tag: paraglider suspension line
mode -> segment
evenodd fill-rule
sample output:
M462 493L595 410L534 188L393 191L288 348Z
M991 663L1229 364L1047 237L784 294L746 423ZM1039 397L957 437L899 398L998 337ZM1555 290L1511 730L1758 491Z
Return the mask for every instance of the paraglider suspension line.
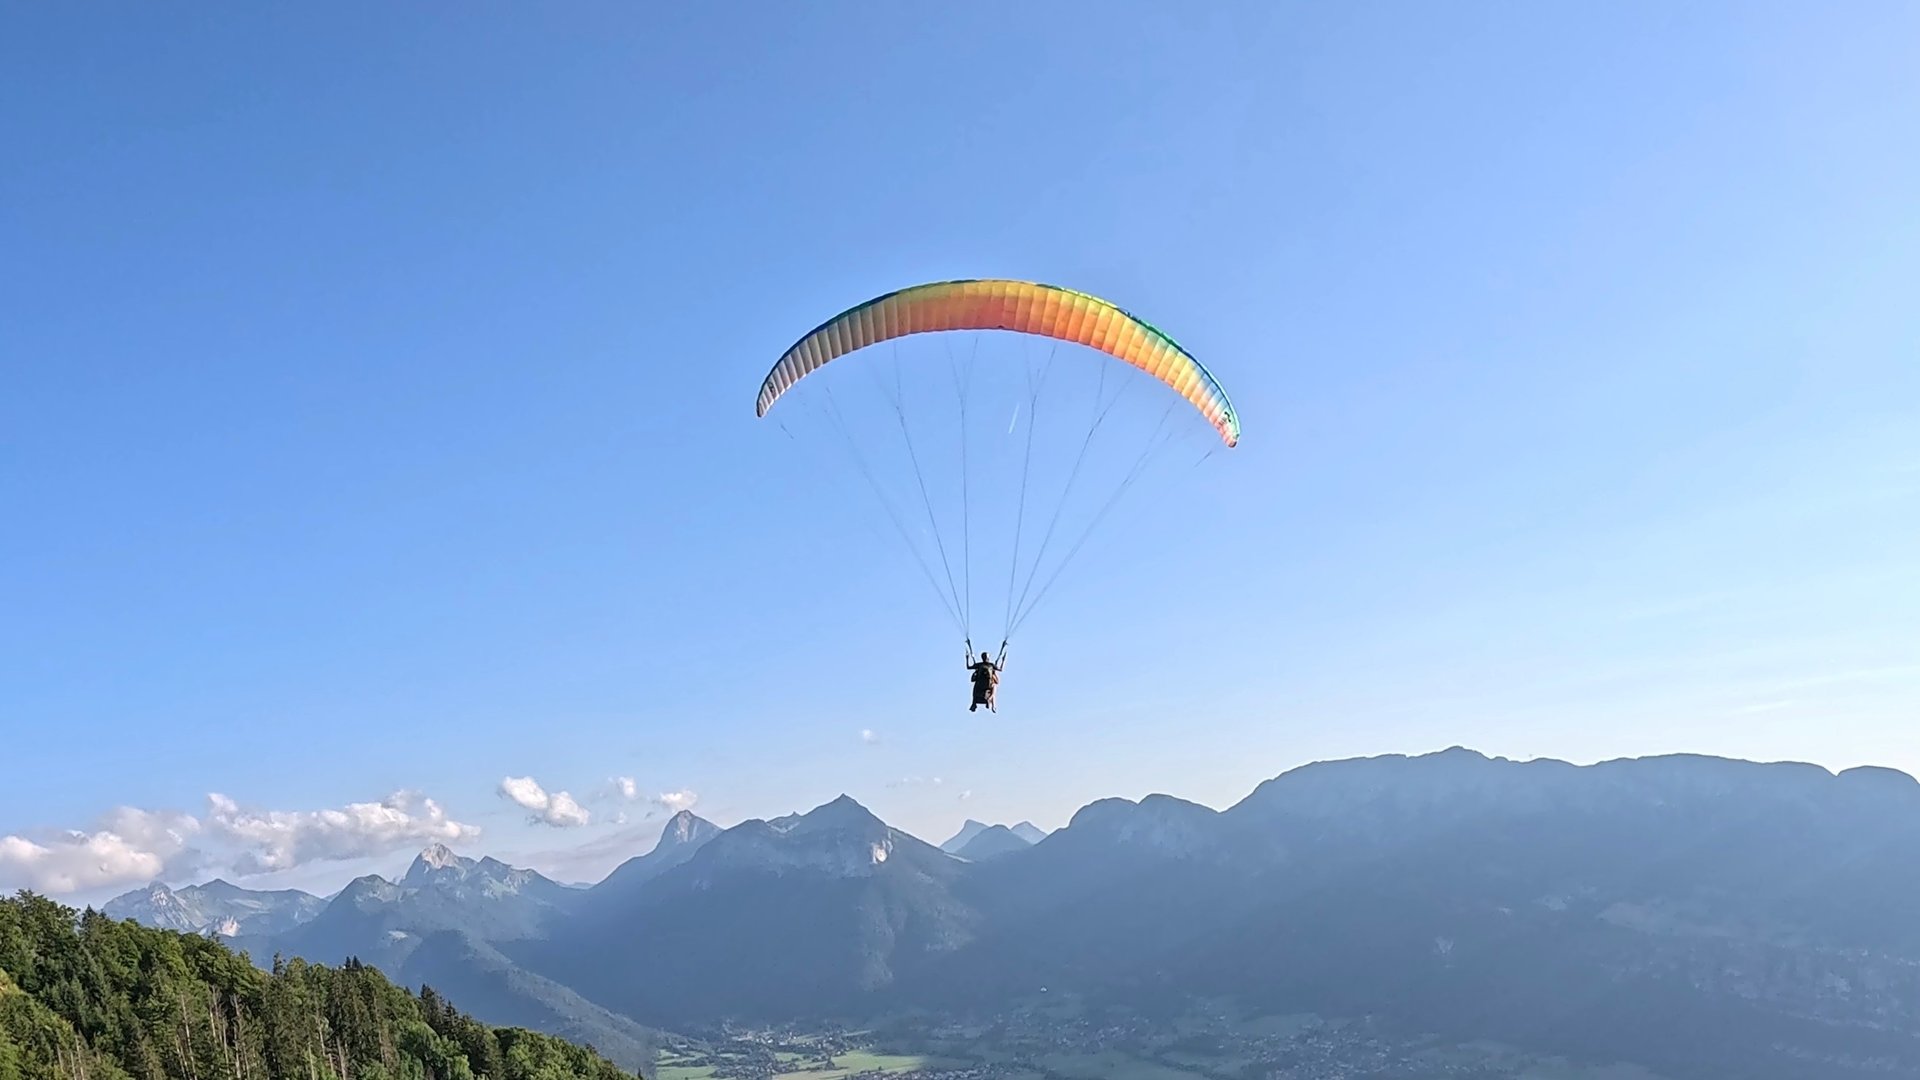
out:
M1021 610L1012 624L1008 636L1019 629L1047 595L1104 519L1146 470L1151 460L1159 450L1172 440L1174 432L1165 430L1176 406L1171 404L1161 417L1146 445L1117 488L1108 498L1080 534L1065 556L1048 577L1032 601Z
M915 475L916 482L942 564L949 592L952 598L952 609L965 634L970 637L970 629L963 614L964 607L951 569L951 565L924 475L904 412L904 393L900 378L896 345L895 384L892 402Z
M1008 636L1017 629L1021 618L1020 612L1024 609L1053 537L1080 475L1092 442L1102 423L1130 387L1131 382L1123 382L1121 388L1110 401L1105 401L1106 366L1099 367L1099 381L1096 389L1093 414L1086 435L1073 463L1059 501L1056 505L1026 579L1014 604L1015 617L1009 627Z
M847 425L829 386L822 386L829 407L826 411L846 444L849 455L877 498L920 569L923 576L956 626L966 632L960 612L955 609L948 597L941 589L930 565L920 547L914 540L901 515L877 477Z
M1039 396L1052 369L1057 350L1057 344L1049 349L1048 358L1036 383L1029 362L1026 373L1029 392L1028 413L1028 431L1025 442L1013 545L1009 568L1005 615L1003 626L1003 653L1006 639L1010 637L1014 615L1014 594L1029 486Z
M971 383L974 363L978 349L978 337L973 342L963 376L954 357L950 339L947 343L949 366L953 374L959 403L959 422L961 477L961 504L963 524L963 621L969 635L971 627L971 569L970 492L967 417L968 393Z

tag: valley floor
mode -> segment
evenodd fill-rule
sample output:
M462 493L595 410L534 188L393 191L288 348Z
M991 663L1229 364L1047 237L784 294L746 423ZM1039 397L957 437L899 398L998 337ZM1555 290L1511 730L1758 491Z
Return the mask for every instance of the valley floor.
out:
M897 1077L906 1080L1408 1080L1659 1080L1654 1074L1631 1066L1585 1066L1529 1054L1494 1044L1458 1044L1392 1035L1366 1020L1328 1020L1313 1016L1239 1017L1226 1007L1205 1007L1173 1020L1151 1019L1123 1010L1090 1010L1076 1000L1044 1001L992 1019L892 1018L860 1031L724 1030L698 1038L673 1038L662 1052L655 1080L840 1080L857 1077Z

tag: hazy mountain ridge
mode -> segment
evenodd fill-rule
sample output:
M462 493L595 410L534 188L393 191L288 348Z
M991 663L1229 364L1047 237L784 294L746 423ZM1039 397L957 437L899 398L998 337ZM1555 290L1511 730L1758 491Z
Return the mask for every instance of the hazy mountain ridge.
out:
M965 820L959 830L945 842L939 845L941 850L956 854L971 840L989 827L986 823L969 818Z
M1920 943L1898 900L1920 885L1920 786L1885 775L1833 775L1810 765L1759 765L1686 755L1589 765L1495 760L1458 749L1436 755L1317 764L1269 781L1220 817L1242 851L1271 870L1186 907L1185 915L1222 927L1211 943L1196 945L1166 979L1270 1001L1395 1012L1430 1025L1559 1046L1583 1053L1619 1052L1629 1030L1641 1058L1682 1074L1728 1068L1693 1056L1702 1030L1731 1031L1744 1075L1836 1076L1847 1051L1868 1045L1917 1070L1913 978ZM1795 1053L1819 1064L1797 1073L1751 1047L1796 1042ZM1577 1015L1567 1013L1570 987L1593 987Z
M1030 844L1037 844L1049 834L1031 822L1024 820L1010 828L1014 835Z
M626 860L593 887L593 902L603 904L636 890L660 874L691 859L698 850L722 831L720 827L683 809L674 815L667 823L655 845L649 852Z
M589 1001L571 989L525 970L494 946L457 931L441 931L425 936L398 966L395 979L408 986L430 985L452 996L455 991L464 1010L489 1023L522 1027L558 1036L593 1050L630 1069L651 1061L655 1044L654 1031L628 1017L617 1015Z
M172 889L160 882L118 896L102 905L102 913L114 918L130 919L155 928L228 937L279 933L312 919L323 909L327 901L300 890L250 891L217 878L204 884Z
M402 962L423 936L443 931L457 931L480 941L514 940L543 934L548 920L581 904L585 893L565 887L532 870L515 868L492 858L468 859L436 843L421 853L397 883L369 874L350 883L316 917L273 938L276 946L286 952L332 963L352 954L367 962L386 965Z
M414 867L433 889L364 877L343 891L318 919L272 940L289 951L339 922L402 976L434 957L436 978L512 990L488 1018L564 1025L576 1011L620 1039L619 1023L854 1016L906 1006L993 1010L1047 985L1155 1008L1195 994L1230 996L1259 1009L1393 1017L1419 1028L1601 1060L1634 1061L1676 1078L1740 1075L1753 1080L1835 1080L1855 1076L1920 1076L1920 934L1905 899L1920 892L1920 784L1892 770L1826 770L1681 756L1576 765L1509 761L1459 750L1315 764L1281 774L1224 811L1164 795L1094 801L1038 843L977 860L957 857L892 828L846 796L808 812L721 829L685 815L656 846L584 894L494 862L430 852ZM541 917L501 934L499 909L522 911L528 896L585 898L585 903L537 903ZM967 843L1013 830L970 821ZM418 908L434 915L425 931L395 914Z
M544 935L551 921L567 917L585 905L590 892L559 884L533 870L513 867L491 857L469 858L436 843L420 853L398 882L370 874L352 881L313 919L277 935L235 940L257 958L283 953L334 964L350 958L372 965L408 986L430 985L458 1001L487 1023L525 1026L592 1046L623 1064L644 1060L651 1047L651 1032L643 1025L595 1006L570 989L520 967L498 946Z
M684 1023L730 1014L773 1015L785 1008L795 986L824 1008L852 1006L895 982L898 965L957 947L970 937L972 913L951 900L950 886L968 864L882 822L857 802L844 795L805 814L744 822L709 838L685 861L659 874L622 910L595 909L587 919L557 929L551 942L531 943L520 952L524 962L619 1012ZM715 971L757 972L752 979L714 981Z
M1048 835L1046 831L1038 828L1030 821L1022 821L1012 826L988 824L969 818L953 836L939 846L941 850L954 854L961 854L966 847L982 833L997 830L1003 830L1029 845L1038 843ZM995 840L992 845L997 848L1005 847L1004 841Z
M1219 992L1271 1010L1388 1015L1464 1037L1498 1037L1550 1051L1641 1062L1676 1076L1829 1077L1920 1074L1920 941L1899 900L1920 884L1920 784L1886 770L1836 776L1818 768L1682 756L1577 766L1555 761L1514 762L1456 749L1435 754L1319 763L1278 776L1223 812L1170 796L1095 801L1025 854L971 863L954 860L915 878L913 890L834 892L788 880L805 863L820 880L836 874L780 848L781 839L823 811L730 829L708 865L738 872L663 875L657 894L698 893L698 912L666 906L635 913L709 944L688 954L640 934L628 966L642 968L666 955L676 1001L616 992L609 1005L673 1016L806 1016L917 1004L989 1009L1043 985L1151 1003ZM845 920L909 924L919 912L943 928L932 944L821 933ZM848 815L840 875L873 876L876 860L856 856L886 828L870 815ZM885 977L820 979L853 956ZM760 932L783 912L796 916L779 935ZM755 943L734 953L712 944L744 935Z
M995 825L980 832L953 854L972 862L980 862L1029 849L1033 845L1007 826Z

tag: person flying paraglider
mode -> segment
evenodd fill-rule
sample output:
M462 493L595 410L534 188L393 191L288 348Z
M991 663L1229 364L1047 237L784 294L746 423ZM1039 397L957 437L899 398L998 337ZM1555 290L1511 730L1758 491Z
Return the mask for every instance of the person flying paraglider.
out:
M756 397L755 416L764 417L797 387L809 386L822 415L841 439L963 641L972 691L969 712L997 711L997 684L1007 657L1007 642L1016 635L1117 499L1140 477L1150 458L1179 436L1195 413L1228 449L1240 442L1242 424L1223 387L1199 360L1162 330L1104 299L1060 286L1009 279L963 279L918 284L883 294L839 312L793 342L766 373ZM971 477L968 417L975 349L967 351L964 368L948 342L946 357L958 411L958 512L945 520L959 525L959 535L947 539L909 419L902 373L927 363L898 353L899 340L920 335L971 334L975 345L1010 331L1019 343L987 353L1012 363L1012 369L990 383L1012 389L1005 377L1026 368L1027 401L1016 400L1006 433L983 429L1010 448L991 460L1021 463L1017 486L982 483ZM1057 438L1059 450L1078 444L1071 466L1059 461L1066 479L1041 540L1031 550L1023 546L1035 445L1033 416L1057 349L1093 352L1095 383L1090 396L1071 386L1063 392L1070 416L1086 407L1085 437L1072 438L1071 421ZM926 520L921 533L909 527L854 432L864 430L857 412L851 425L818 373L855 353L867 353L879 389L897 418L902 443ZM1152 431L1133 431L1125 421L1107 427L1089 475L1114 484L1104 503L1087 494L1090 516L1077 540L1064 538L1079 529L1069 524L1059 549L1049 546L1103 421L1134 381L1157 385L1172 394ZM1014 524L1007 557L979 576L973 551L977 527L973 503L982 492L1019 491L1005 502ZM1006 582L999 653L974 652L972 636L988 632L975 618L976 580ZM1027 344L1046 346L1046 366L1036 373L1027 355ZM1103 454L1115 455L1111 477L1101 470ZM936 366L924 374L937 387L945 382ZM876 356L882 343L897 343L884 362ZM1120 375L1115 365L1141 374L1142 380ZM1107 382L1127 377L1110 395Z
M983 705L997 713L995 694L999 675L1004 666L1004 654L999 664L991 659L989 654L983 651L980 655L978 661L974 661L969 653L967 666L972 678L972 700L969 711L975 711Z

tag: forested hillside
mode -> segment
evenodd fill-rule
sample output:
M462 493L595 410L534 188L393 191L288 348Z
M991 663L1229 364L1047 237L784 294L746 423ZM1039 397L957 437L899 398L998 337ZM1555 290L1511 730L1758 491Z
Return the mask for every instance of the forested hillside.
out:
M492 1028L462 1014L427 988L417 997L356 960L336 968L288 960L267 973L212 939L119 921L89 910L84 914L28 892L0 901L0 1080L469 1080L610 1080L628 1075L592 1051L522 1028Z

